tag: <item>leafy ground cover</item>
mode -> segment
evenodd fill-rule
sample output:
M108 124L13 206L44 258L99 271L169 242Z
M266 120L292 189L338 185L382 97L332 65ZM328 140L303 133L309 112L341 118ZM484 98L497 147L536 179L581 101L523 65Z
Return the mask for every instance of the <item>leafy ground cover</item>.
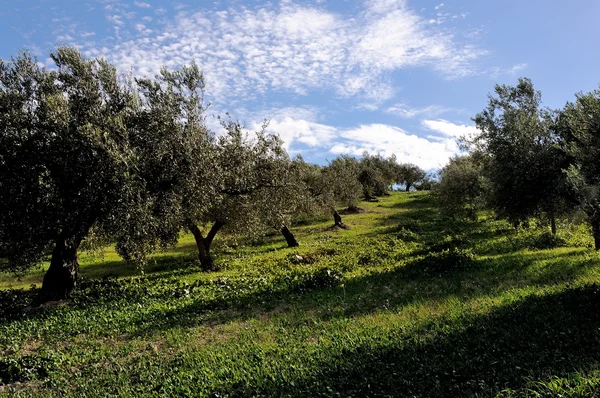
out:
M506 223L483 216L477 221L455 221L441 217L428 193L395 193L377 203L363 203L366 212L343 217L350 230L332 230L328 219L293 227L301 246L290 250L278 234L257 242L244 242L227 235L216 241L215 256L221 270L204 274L194 259L193 237L183 235L176 249L156 255L143 273L121 262L109 247L102 256L82 255L82 282L71 303L39 309L27 308L41 281L42 269L20 276L0 274L0 392L16 396L337 396L599 396L600 374L600 260L584 227L562 228L556 240L536 226L516 231Z

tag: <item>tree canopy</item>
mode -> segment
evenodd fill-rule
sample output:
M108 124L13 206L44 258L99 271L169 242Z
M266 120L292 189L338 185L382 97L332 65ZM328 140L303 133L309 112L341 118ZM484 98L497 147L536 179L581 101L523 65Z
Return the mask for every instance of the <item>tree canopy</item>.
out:
M50 56L56 65L56 70L45 70L25 51L10 62L0 61L0 200L3 204L0 210L0 256L8 258L10 268L23 268L36 264L49 249L53 248L51 264L42 288L44 299L60 299L68 295L75 283L78 266L76 250L92 227L99 225L110 231L118 229L120 223L137 210L132 205L141 190L136 167L138 157L129 139L129 127L135 114L136 98L131 88L119 82L115 68L102 60L85 60L75 49L60 48Z
M491 200L496 213L516 224L542 212L551 216L554 234L556 230L554 220L556 216L563 208L562 203L568 196L563 169L567 167L569 159L560 148L560 137L554 133L551 127L553 122L551 112L541 109L541 93L535 90L530 79L519 79L517 86L495 85L495 96L489 95L488 106L474 118L475 122L481 133L474 141L474 150L488 156L483 170L490 182L492 190Z

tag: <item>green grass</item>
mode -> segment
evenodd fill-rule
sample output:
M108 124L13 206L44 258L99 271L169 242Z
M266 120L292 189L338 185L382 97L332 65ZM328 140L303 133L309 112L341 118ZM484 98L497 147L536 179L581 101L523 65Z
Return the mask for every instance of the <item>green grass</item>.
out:
M215 259L223 268L217 273L202 273L194 259L193 238L183 235L176 249L155 256L143 273L120 261L111 248L106 249L103 259L82 255L82 285L69 305L32 311L23 309L36 290L1 291L0 350L0 390L12 395L85 396L415 396L422 397L445 396L595 396L600 388L600 255L589 248L585 228L562 229L562 240L549 241L541 229L516 230L483 214L477 222L460 222L441 217L428 193L397 193L376 203L364 203L365 213L343 216L351 230L327 230L329 219L292 228L302 247L288 250L282 237L275 235L251 245L224 235L215 240ZM43 268L22 276L0 275L1 288L40 285Z

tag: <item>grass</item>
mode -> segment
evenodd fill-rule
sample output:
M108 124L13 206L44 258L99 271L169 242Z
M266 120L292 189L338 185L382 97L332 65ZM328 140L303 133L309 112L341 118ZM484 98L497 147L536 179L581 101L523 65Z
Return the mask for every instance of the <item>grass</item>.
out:
M343 217L350 230L327 231L330 221L321 221L292 228L302 247L288 250L282 237L269 235L261 244L245 244L225 235L215 240L216 260L223 268L216 273L202 273L194 259L193 238L183 235L177 248L155 256L143 274L120 261L109 247L103 259L82 255L82 285L69 305L32 311L23 309L36 290L7 290L41 283L42 268L16 280L12 275L0 274L0 315L0 391L13 396L387 396L441 396L600 396L600 256L590 248L584 228L561 229L562 240L549 241L541 228L516 231L503 222L482 216L477 222L460 222L441 217L428 193L396 193L378 203L364 203L367 212Z

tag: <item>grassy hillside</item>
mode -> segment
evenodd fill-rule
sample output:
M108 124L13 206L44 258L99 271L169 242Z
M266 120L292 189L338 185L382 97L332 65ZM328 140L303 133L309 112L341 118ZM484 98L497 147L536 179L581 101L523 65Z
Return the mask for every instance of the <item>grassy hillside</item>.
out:
M21 277L0 274L0 368L0 390L14 395L95 396L116 395L191 396L590 396L597 393L600 383L600 255L587 247L590 235L578 230L561 230L562 239L553 239L539 229L516 231L503 222L482 218L476 222L458 222L440 217L428 193L397 193L376 203L362 203L367 212L343 217L350 230L330 230L331 220L293 227L302 247L288 250L281 236L266 237L263 242L237 242L227 235L216 242L215 260L223 267L218 273L202 273L195 262L193 238L183 235L177 248L155 256L143 274L120 261L110 248L103 257L81 256L83 281L71 304L39 310L23 309L36 290L6 290L41 283L43 268Z

